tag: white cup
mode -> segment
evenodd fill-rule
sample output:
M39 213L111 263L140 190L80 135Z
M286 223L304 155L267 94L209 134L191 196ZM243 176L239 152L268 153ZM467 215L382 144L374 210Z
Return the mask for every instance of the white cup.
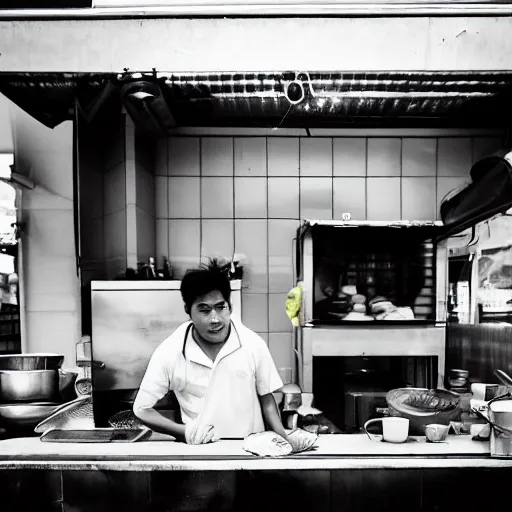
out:
M402 443L407 441L409 432L409 419L398 417L386 417L384 418L378 418L367 421L364 425L364 429L367 435L369 435L367 428L371 423L382 422L383 438L384 441L394 443Z

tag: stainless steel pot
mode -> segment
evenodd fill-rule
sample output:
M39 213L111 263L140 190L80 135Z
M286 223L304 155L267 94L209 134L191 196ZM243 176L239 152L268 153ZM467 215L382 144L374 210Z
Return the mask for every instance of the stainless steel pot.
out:
M0 371L0 403L39 401L51 402L58 398L59 392L59 374L57 370L39 370L19 371Z

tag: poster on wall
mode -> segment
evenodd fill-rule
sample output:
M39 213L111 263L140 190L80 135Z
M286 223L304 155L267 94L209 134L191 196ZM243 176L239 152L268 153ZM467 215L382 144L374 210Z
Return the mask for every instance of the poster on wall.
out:
M481 255L478 261L478 280L477 301L480 312L480 321L501 321L512 323L512 244L507 246L490 249L482 250Z

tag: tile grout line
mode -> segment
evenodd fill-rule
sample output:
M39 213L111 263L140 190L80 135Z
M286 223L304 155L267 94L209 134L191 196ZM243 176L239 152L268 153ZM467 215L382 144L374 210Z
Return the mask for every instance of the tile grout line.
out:
M199 137L199 263L203 262L202 261L203 255L203 236L202 205L203 200L202 193L203 177L202 175L203 171L202 167L203 163L202 158L202 137Z

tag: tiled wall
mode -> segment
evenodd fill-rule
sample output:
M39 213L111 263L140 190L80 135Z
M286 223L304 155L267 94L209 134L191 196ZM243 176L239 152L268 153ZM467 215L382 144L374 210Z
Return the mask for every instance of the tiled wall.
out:
M198 263L203 256L244 254L243 318L245 323L267 340L278 367L292 367L291 326L284 309L286 294L293 284L292 242L301 218L340 219L342 212L350 212L353 219L388 220L404 219L425 220L437 218L439 204L446 193L466 182L472 161L500 147L501 139L492 137L407 138L397 137L204 137L187 136L158 141L155 182L156 194L156 239L158 264L164 255L169 256L177 278L181 278L185 269Z

